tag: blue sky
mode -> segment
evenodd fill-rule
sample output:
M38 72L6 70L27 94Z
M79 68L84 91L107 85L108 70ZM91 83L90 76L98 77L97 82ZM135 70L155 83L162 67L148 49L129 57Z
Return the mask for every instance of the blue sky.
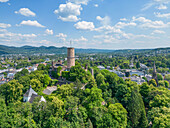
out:
M59 47L64 46L70 46L70 41L72 41L72 46L79 48L86 48L109 49L140 49L147 48L170 47L170 0L0 0L0 45L17 46L22 46L26 45L37 46L55 46Z

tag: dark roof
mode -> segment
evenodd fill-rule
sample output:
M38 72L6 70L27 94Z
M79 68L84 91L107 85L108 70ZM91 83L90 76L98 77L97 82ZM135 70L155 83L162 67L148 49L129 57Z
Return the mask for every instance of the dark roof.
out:
M23 95L26 97L31 97L33 93L34 94L37 95L37 94L31 87L31 85L28 91L27 89L27 92Z
M57 89L57 87L55 86L51 86L53 87L47 87L43 92L44 94L49 95L54 91L58 90Z
M43 92L44 94L49 95L52 93L49 89L45 89Z
M41 97L39 95L33 94L32 95L29 101L30 103L34 103L33 102L36 97Z

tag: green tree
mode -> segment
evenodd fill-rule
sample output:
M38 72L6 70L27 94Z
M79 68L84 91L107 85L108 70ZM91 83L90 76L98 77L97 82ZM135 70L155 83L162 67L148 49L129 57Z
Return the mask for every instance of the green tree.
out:
M7 127L8 125L6 118L7 120L7 107L5 103L5 100L4 99L0 97L0 127L3 128Z
M140 93L142 96L143 100L145 104L145 107L148 107L149 103L149 99L148 98L150 94L151 90L151 86L149 85L145 82L141 84L143 85L140 86Z
M115 103L117 104L110 104L108 108L108 112L112 115L114 127L117 128L115 127L119 128L121 127L122 128L126 128L127 124L127 112L125 108L119 103Z
M159 80L161 81L158 81L159 86L161 86L165 87L165 82L163 80Z
M39 64L37 68L39 70L45 70L46 68L47 67L43 64Z
M41 82L37 79L32 79L30 82L31 85L33 89L37 92L41 91L42 90L42 86Z
M85 92L83 90L84 86L78 78L74 83L73 86L74 90L73 88L73 95L78 97L82 100L84 96L83 92Z
M97 85L100 86L102 83L103 85L104 80L105 82L105 78L101 73L97 75L96 78Z
M149 94L151 90L150 86L146 83L148 82L146 82L142 83L142 85L140 87L140 93L144 98L148 97Z
M128 77L130 77L130 72L125 72L125 76Z
M44 122L45 122L47 117L50 117L51 114L54 114L52 113L49 114L49 109L52 107L48 107L47 103L43 102L38 102L40 101L40 97L36 97L34 100L34 103L33 101L32 105L33 119L36 123L38 127L43 127L44 126Z
M89 78L90 76L91 78L91 74L87 72L83 69L82 68L80 64L77 65L72 67L71 67L69 75L70 75L70 80L72 81L76 81L76 79L78 79L83 83L87 83L87 82Z
M71 72L67 71L62 71L62 77L66 78L68 81L69 77L69 73Z
M96 81L95 81L94 77L91 77L88 82L86 86L86 88L89 88L90 89L95 86L97 87Z
M125 84L120 84L118 87L118 89L115 95L115 96L119 102L121 102L123 106L126 106L129 101L130 95L130 90L129 90L127 85Z
M26 76L21 76L18 81L19 83L23 85L23 92L25 92L29 89L30 83L30 79L28 75L24 75Z
M14 77L14 78L18 80L20 77L24 76L29 74L28 70L24 68L21 72L17 72Z
M31 103L27 102L28 103L21 103L21 105L22 106L16 105L20 107L18 108L17 109L17 113L21 113L21 121L22 121L20 125L20 127L29 128L36 128L36 124L33 119L32 107Z
M87 128L93 128L93 125L90 119L88 119L87 126Z
M84 101L84 105L86 106L87 110L94 108L92 107L98 106L98 107L102 105L102 103L104 100L102 97L102 90L97 88L97 87L94 86L93 88L89 89L87 88L85 91L85 92L87 95L86 99Z
M169 88L169 82L165 80L164 79L165 87L168 88Z
M50 75L44 75L44 82L43 83L46 88L50 83L52 80L49 76Z
M71 95L73 93L73 89L70 84L65 84L61 85L59 88L58 86L57 93L57 94L63 98L67 98L66 97Z
M164 94L160 95L156 95L153 100L151 100L149 104L151 108L154 107L159 107L163 106L168 107L168 105L170 102L170 97L169 97Z
M158 81L163 80L163 78L161 74L157 73L157 77Z
M152 122L152 128L169 128L170 126L170 108L164 107L159 107L161 108L157 107L153 107L148 113L148 118L149 122Z
M57 97L54 97L52 101L52 108L54 109L54 113L53 114L58 117L65 115L64 114L64 109L63 111L64 103L64 102Z
M155 80L153 79L152 78L149 82L149 85L151 85L151 84L156 87L157 87L157 84Z
M136 64L136 68L139 69L140 68L140 64L139 60Z
M170 80L170 74L166 74L168 75L165 75L165 80Z
M18 82L18 81L14 79L15 80L12 80L9 82L5 84L3 84L1 89L2 89L3 96L5 96L5 101L8 106L8 103L13 103L17 101L20 101L22 99L23 93L22 88L23 90L23 85Z
M132 127L138 128L139 127L145 127L143 128L147 127L148 122L146 116L145 107L143 102L142 97L139 92L138 86L134 86L134 87L131 93L131 98L129 102L128 107L129 117L132 123Z

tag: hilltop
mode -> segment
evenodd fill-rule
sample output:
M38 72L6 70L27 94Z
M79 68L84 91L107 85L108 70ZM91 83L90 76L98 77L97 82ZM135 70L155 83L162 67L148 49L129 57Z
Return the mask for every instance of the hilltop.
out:
M50 54L66 54L67 52L67 47L62 47L48 46L50 47L42 46L38 47L28 46L17 47L11 46L0 45L0 55L5 54L35 54L39 53L41 54L45 53ZM114 50L98 49L85 49L77 48L75 49L76 53L108 53L112 52L117 53L127 53L132 52L130 53L146 52L153 52L162 50L166 50L169 51L170 49L170 47L166 48L162 48L152 49L130 49Z

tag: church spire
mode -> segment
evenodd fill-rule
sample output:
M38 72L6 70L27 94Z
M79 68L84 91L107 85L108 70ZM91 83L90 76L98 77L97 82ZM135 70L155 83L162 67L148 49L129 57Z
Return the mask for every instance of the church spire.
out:
M153 73L154 74L156 74L156 70L155 61L154 62Z

